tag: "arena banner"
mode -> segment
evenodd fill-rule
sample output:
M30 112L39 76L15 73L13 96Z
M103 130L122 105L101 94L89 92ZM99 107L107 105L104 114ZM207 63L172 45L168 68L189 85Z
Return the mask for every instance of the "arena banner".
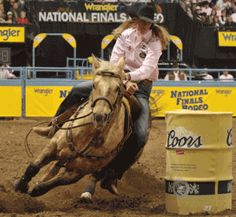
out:
M25 41L25 29L24 27L14 26L0 26L0 42L3 43L24 43Z
M236 116L236 106L235 102L236 94L236 87L164 87L160 87L154 86L151 96L150 104L152 112L152 116L157 117L164 117L166 111L172 111L182 109L205 111L230 112L233 112L233 115Z
M0 112L0 117L21 117L22 115L22 90L21 86L0 86L0 97L1 101Z
M41 23L49 22L52 23L119 23L123 22L129 18L127 11L127 7L130 6L131 2L114 1L110 1L99 3L101 2L83 1L74 1L68 2L64 1L52 1L54 2L46 1L30 1L27 5L28 8L34 8L34 13L36 9L37 15L37 20ZM156 19L163 22L164 18L162 13L156 14Z
M223 32L218 32L218 45L221 47L236 47L236 32L232 32L234 31L230 32L231 31L226 32L225 31Z
M235 117L236 115L236 104L233 102L236 97L236 87L180 87L154 86L152 92L150 100L150 105L153 117L165 117L165 112L170 111L182 109L205 111L232 112ZM26 117L53 117L58 107L63 100L69 93L72 87L73 86L26 86ZM21 107L17 106L20 115ZM13 106L9 106L9 108L13 109ZM0 92L4 93L7 91L2 91ZM7 112L7 105L5 109Z
M50 117L54 116L57 109L60 104L63 100L68 94L72 87L70 86L27 86L26 89L26 117Z

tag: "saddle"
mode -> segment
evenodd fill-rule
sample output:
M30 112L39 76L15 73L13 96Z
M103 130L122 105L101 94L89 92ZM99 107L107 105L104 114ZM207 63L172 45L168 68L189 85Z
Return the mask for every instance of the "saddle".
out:
M125 90L124 96L127 100L129 104L130 108L131 117L133 122L137 120L140 114L141 110L141 105L135 96L131 95L126 91Z

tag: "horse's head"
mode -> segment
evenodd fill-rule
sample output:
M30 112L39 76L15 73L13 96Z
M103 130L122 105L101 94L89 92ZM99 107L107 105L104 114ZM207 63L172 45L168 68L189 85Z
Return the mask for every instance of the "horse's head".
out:
M123 71L124 65L124 60L122 57L117 64L113 64L109 62L105 61L98 60L97 58L93 56L93 73L94 71L93 89L91 95L93 112L94 120L96 127L103 127L111 119L112 115L117 108L119 108L124 91L124 88L122 80L124 79L125 75Z

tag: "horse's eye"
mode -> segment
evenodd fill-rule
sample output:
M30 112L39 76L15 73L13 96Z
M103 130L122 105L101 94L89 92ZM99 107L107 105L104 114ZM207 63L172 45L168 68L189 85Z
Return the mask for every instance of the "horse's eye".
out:
M120 88L118 86L116 89L116 92L119 92L120 90Z

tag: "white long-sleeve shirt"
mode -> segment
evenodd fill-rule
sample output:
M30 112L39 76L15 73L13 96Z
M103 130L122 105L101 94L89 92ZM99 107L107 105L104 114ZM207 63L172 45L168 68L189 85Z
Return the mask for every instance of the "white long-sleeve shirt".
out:
M152 35L152 31L151 30L144 34L139 33L137 29L133 28L129 28L124 31L118 38L113 49L111 56L110 61L114 63L117 63L121 57L125 57L125 69L130 71L131 80L135 81L147 79L154 81L158 80L158 75L159 73L157 64L162 53L162 48L160 40Z

